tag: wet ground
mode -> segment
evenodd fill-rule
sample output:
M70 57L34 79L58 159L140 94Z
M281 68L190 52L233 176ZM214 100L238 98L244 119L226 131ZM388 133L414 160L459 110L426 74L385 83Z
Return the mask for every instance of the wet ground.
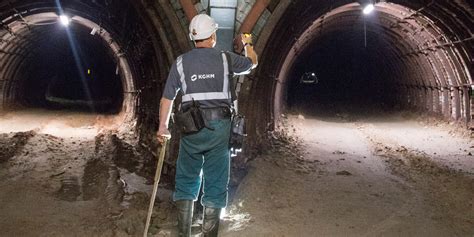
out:
M294 140L279 143L261 157L251 162L249 173L237 190L235 200L230 208L231 212L229 219L234 215L240 220L231 221L222 232L222 236L474 236L474 141L465 133L457 133L455 127L439 121L425 121L401 114L394 114L361 119L349 116L328 117L311 117L295 114L286 119L285 128ZM300 149L291 148L296 143Z
M331 116L320 116L295 113L285 118L279 130L268 134L262 142L262 146L251 158L248 169L232 177L233 195L222 221L221 236L474 236L474 141L465 130L439 120L400 113L368 117L356 117L349 114L335 114ZM138 143L133 132L103 125L112 120L88 114L60 113L34 110L0 115L0 210L0 236L142 236L151 190L157 151ZM171 199L172 186L162 179L150 232L152 236L175 236L176 211Z
M110 124L104 127L105 121L113 121L113 118L106 118L92 114L38 110L27 110L0 115L0 191L0 222L1 236L125 236L141 234L144 227L143 220L149 200L148 193L152 188L151 177L156 160L151 152L142 150L132 132L120 131ZM169 200L169 191L162 190L159 195L160 200Z

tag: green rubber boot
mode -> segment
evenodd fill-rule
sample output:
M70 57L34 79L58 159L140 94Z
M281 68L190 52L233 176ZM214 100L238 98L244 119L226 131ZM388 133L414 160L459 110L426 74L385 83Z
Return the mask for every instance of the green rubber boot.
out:
M220 219L221 208L214 208L204 207L204 218L202 228L203 236L206 237L216 237L218 236L218 232Z
M179 200L175 202L178 210L178 229L179 237L190 237L191 235L191 229L193 210L193 206L194 202L191 200Z

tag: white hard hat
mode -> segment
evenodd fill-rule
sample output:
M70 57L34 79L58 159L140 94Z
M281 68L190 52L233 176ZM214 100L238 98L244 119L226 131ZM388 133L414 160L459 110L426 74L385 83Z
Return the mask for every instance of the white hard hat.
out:
M194 17L191 21L189 27L189 32L190 39L194 41L197 40L201 40L209 38L218 28L218 25L213 18L205 14L199 14Z

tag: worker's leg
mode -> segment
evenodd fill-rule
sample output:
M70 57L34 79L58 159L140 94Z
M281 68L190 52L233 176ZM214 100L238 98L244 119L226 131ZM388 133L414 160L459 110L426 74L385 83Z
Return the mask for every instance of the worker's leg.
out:
M199 149L191 144L189 144L188 137L181 138L180 144L179 153L176 165L175 192L173 197L174 201L181 200L191 200L196 201L198 196L201 183L201 176L200 176L203 163L203 156Z
M213 136L211 143L213 147L204 154L203 177L204 186L203 189L203 196L201 202L203 206L218 208L224 208L227 204L227 188L229 180L230 168L229 136L230 132L230 120L219 120L210 122L214 124L213 128L216 130L210 132L209 136Z
M201 175L200 177L203 161L203 157L199 150L195 147L191 145L183 138L180 143L179 154L176 167L176 180L174 198L178 211L178 232L180 237L187 237L191 236L191 230L193 209L194 201L197 200L201 183Z
M212 148L204 154L203 177L204 186L203 191L203 196L201 202L204 207L203 236L206 237L210 237L217 236L219 225L221 209L227 205L227 194L230 171L230 157L229 146L230 122L229 120L220 120L214 123L215 130L212 131L212 135L215 139L212 144L213 144Z
M193 200L179 200L175 202L178 210L178 233L179 237L187 237L191 236L191 230L194 202Z

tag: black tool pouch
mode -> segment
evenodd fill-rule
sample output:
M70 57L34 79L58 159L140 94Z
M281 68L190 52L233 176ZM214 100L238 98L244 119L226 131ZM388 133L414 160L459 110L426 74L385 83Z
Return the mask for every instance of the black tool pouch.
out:
M231 151L231 156L236 156L238 152L241 152L243 146L244 138L247 136L246 131L245 121L245 117L242 115L237 114L233 116L231 126L230 142L229 143Z
M199 107L200 106L193 102L193 104L189 109L184 112L179 112L174 116L175 120L176 123L183 134L187 135L196 133L206 127L206 124L201 111Z

